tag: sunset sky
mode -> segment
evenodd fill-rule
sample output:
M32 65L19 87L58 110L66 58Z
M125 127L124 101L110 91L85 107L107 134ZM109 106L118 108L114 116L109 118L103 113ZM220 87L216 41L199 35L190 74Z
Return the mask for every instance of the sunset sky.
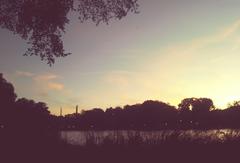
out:
M21 55L26 51L27 45L25 41L6 30L0 29L0 70L4 75L6 79L13 83L18 97L24 97L47 103L52 113L59 114L59 108L62 107L65 114L74 112L74 107L78 104L80 109L86 110L96 107L106 108L112 106L122 106L126 104L140 103L148 99L164 101L176 106L183 99L187 97L206 97L211 98L216 106L222 108L226 107L227 103L236 100L240 100L240 0L139 0L139 14L130 14L120 21L112 20L109 25L101 24L97 26L90 22L79 23L73 15L69 15L71 19L63 39L66 51L73 54L65 58L57 59L53 67L50 67L38 57L25 57Z

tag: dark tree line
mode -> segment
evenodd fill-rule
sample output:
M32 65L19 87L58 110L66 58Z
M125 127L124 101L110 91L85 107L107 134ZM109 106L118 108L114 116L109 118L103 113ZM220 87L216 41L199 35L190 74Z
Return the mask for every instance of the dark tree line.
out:
M58 130L74 129L85 130L115 130L119 129L142 130L180 129L208 129L231 128L240 128L240 102L236 101L231 104L225 109L221 110L215 108L212 100L208 98L187 98L182 100L180 104L176 107L164 102L148 100L141 104L127 105L123 107L107 108L105 111L99 108L95 108L91 110L82 111L79 115L79 113L70 114L65 116L58 116L51 115L46 104L42 102L36 102L32 100L24 98L18 98L14 91L13 85L5 80L2 74L0 74L0 132L24 133L23 131L29 135L28 131L31 131L31 133L39 135L52 133Z
M212 128L240 128L240 102L238 101L230 105L224 110L219 110L214 108L212 100L207 98L190 98L182 100L177 108L166 103L158 101L146 101L142 104L130 105L123 107L109 108L104 111L98 108L82 112L81 114L74 114L56 117L49 113L47 105L41 102L37 102L24 98L17 99L17 95L15 94L13 85L5 80L0 73L0 157L1 162L59 162L121 162L149 162L149 158L163 162L173 158L173 162L179 162L179 158L184 158L182 162L186 162L185 158L192 157L191 162L196 162L196 158L201 154L202 158L208 158L202 162L209 162L209 158L214 161L219 160L228 160L232 158L234 153L237 157L231 160L237 160L239 155L238 149L239 147L239 138L230 139L223 143L218 144L206 141L203 146L201 139L193 142L189 138L180 142L174 134L165 140L161 140L157 146L151 143L147 146L142 145L142 139L137 135L132 137L126 147L123 140L118 144L105 141L103 145L98 147L91 144L85 147L67 145L61 141L56 141L57 137L51 134L58 133L59 129L80 129L84 130L121 129L139 129L143 130L166 129L188 129L199 128L203 129ZM119 156L127 160L115 160ZM222 159L220 156L226 156Z
M84 111L80 114L71 114L64 116L59 116L59 122L62 129L66 129L73 130L71 129L90 130L115 130L119 129L126 130L151 130L174 129L209 129L232 128L240 128L240 102L235 102L227 108L222 110L215 108L212 100L208 98L187 98L182 100L178 107L172 106L170 104L159 101L155 101L149 100L141 104L127 105L122 108L121 107L111 108L106 109L105 111L99 108L97 108L90 110Z
M23 146L29 145L33 146L37 144L48 144L56 140L57 132L57 127L54 125L56 121L56 116L51 115L46 104L42 102L35 102L34 100L23 98L17 98L13 85L5 80L0 72L0 144L6 148L14 146L14 148ZM2 148L0 146L0 154Z
M130 12L136 13L138 7L137 0L0 0L0 28L6 29L18 35L23 39L27 41L30 46L26 51L25 55L33 55L40 56L42 60L46 61L50 65L52 65L57 57L65 57L71 53L65 53L62 38L62 36L65 32L65 26L69 23L68 14L70 12L77 12L79 16L79 20L82 22L89 20L93 21L95 24L104 23L108 23L112 19L121 19L126 16Z

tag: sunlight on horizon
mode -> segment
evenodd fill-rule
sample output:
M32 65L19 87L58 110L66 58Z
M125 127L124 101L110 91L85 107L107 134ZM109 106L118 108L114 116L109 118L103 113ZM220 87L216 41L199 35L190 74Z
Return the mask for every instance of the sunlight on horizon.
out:
M195 38L188 42L180 42L175 45L173 45L150 52L152 57L148 58L147 59L144 66L139 69L138 72L112 72L104 79L109 85L109 87L114 86L115 91L111 92L114 94L120 92L120 96L125 102L120 103L116 100L117 104L113 105L106 104L105 108L110 106L115 107L119 105L123 106L127 104L141 103L145 100L158 100L169 103L176 106L180 103L182 99L190 97L207 97L212 99L216 107L222 109L226 108L227 104L240 99L240 95L239 94L240 88L235 88L240 80L240 76L233 74L234 70L234 64L238 64L236 60L228 60L229 56L237 57L240 51L238 46L239 42L239 38L235 35L239 32L240 20L237 20L228 26L223 30L216 29L215 33L199 38ZM213 53L215 57L211 57ZM158 55L159 52L162 55ZM218 56L215 55L217 52Z
M102 24L98 26L88 23L79 24L75 22L70 24L64 37L66 51L73 54L61 60L56 60L54 67L49 67L44 63L39 62L38 58L18 55L26 46L18 38L7 32L1 31L5 44L1 45L3 50L3 58L0 62L0 68L8 80L12 82L19 97L25 97L47 103L52 113L59 114L59 108L63 108L64 114L75 112L75 106L79 105L80 110L99 108L105 109L109 107L123 106L129 104L141 103L147 100L157 100L170 103L176 107L184 98L197 97L204 97L211 98L217 108L226 108L227 104L240 99L240 89L238 85L240 81L240 68L239 64L240 56L240 24L239 9L232 2L218 2L222 5L215 5L215 2L203 2L196 3L187 0L182 3L178 1L163 1L154 0L150 2L140 1L140 13L135 15L129 15L121 21L114 21L107 25ZM15 67L3 63L12 63L16 62ZM9 46L13 44L17 47Z

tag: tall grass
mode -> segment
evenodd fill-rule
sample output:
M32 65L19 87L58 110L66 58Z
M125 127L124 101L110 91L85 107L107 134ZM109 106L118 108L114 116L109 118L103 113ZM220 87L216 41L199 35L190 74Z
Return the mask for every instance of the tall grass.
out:
M226 130L215 130L210 133L210 132L199 130L192 130L186 131L177 130L173 131L163 131L156 133L152 132L130 131L115 131L110 133L106 135L99 135L94 132L87 132L85 135L86 142L82 145L87 146L142 146L159 146L163 145L192 144L217 144L236 143L240 143L240 131L234 130L224 131Z

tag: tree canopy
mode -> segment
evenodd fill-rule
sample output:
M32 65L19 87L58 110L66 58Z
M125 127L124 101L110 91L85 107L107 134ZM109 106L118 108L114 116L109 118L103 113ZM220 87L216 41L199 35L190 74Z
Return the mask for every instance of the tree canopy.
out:
M8 82L4 79L2 74L0 72L0 125L2 125L8 123L10 116L13 110L14 103L17 97L17 96L14 91L14 88L12 84Z
M12 84L6 81L6 79L4 79L2 74L0 72L0 99L1 107L6 107L11 104L15 102L17 96L14 91L14 88Z
M127 129L134 130L148 130L177 129L205 129L228 128L240 128L240 101L235 101L226 108L222 110L215 108L213 101L209 98L186 98L182 100L180 104L176 107L164 102L160 101L147 100L145 102L132 105L126 105L123 107L108 108L105 110L98 108L83 111L79 114L78 112L58 117L50 114L46 103L40 102L24 98L17 98L12 84L6 81L1 73L0 76L0 131L7 129L14 131L23 130L28 131L34 131L33 133L38 134L42 133L44 134L49 132L49 130L67 129L92 130L123 130Z
M0 0L0 27L11 31L15 34L19 35L22 39L26 40L30 46L26 51L25 55L30 56L35 55L40 56L41 60L46 61L50 66L55 62L55 58L60 57L65 57L71 53L65 53L62 38L62 36L65 32L65 27L69 20L67 14L72 11L79 13L79 20L82 22L89 20L93 21L95 24L104 23L108 23L112 19L121 19L126 16L128 12L132 12L136 13L138 7L137 0Z
M179 105L179 109L182 111L186 111L201 112L207 112L213 109L214 109L214 105L212 100L208 98L185 98L187 99L183 99Z
M35 102L34 100L30 100L25 98L21 98L17 99L17 96L14 90L14 89L13 85L6 80L0 72L0 127L6 127L14 129L17 128L21 129L26 128L31 128L31 129L35 128L39 130L41 128L47 128L45 127L50 125L48 120L52 117L51 116L46 103L40 102Z

